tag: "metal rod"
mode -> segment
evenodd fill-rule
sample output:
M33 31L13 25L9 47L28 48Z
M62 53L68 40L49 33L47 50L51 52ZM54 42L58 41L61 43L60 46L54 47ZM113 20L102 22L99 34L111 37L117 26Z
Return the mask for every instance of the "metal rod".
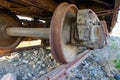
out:
M6 31L7 35L12 36L16 36L29 37L38 37L42 39L49 39L49 28L28 28L14 27L10 27L6 29Z

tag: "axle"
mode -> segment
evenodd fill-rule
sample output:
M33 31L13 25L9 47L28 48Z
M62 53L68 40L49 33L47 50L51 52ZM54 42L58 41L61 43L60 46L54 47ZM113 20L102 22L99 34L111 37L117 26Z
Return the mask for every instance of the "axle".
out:
M42 39L49 39L49 28L28 28L14 27L10 27L6 29L6 31L7 35L12 36L16 36L19 37L17 36L28 37L38 37Z

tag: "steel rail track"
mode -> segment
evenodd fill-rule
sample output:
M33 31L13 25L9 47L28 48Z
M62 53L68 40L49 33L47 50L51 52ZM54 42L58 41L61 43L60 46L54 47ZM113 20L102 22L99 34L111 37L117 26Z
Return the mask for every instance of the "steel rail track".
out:
M85 51L79 55L80 56L73 61L67 64L63 64L58 67L55 69L49 72L38 79L39 80L64 80L65 79L67 75L65 74L69 73L70 70L74 69L84 60L91 54L91 51L89 50L87 50ZM81 57L81 55L82 55L82 56Z

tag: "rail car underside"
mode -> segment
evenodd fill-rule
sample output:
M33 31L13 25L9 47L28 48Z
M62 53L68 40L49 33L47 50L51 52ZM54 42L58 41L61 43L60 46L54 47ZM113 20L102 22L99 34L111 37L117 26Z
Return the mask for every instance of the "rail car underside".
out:
M6 53L10 53L20 42L29 38L34 39L40 39L44 45L45 46L51 46L51 48L52 54L57 61L61 63L68 63L72 61L79 56L82 56L82 52L86 50L100 49L104 47L107 43L107 38L109 37L109 33L113 28L116 22L119 8L120 1L118 0L0 0L0 56L6 55L4 54ZM17 16L24 16L32 18L32 20L19 19Z

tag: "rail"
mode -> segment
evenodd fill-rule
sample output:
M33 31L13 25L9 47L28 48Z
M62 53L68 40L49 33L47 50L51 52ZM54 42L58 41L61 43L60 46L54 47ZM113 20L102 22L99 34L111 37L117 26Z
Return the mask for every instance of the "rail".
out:
M91 51L89 50L87 50L85 51L78 56L78 58L77 58L73 61L67 64L63 64L55 69L49 72L38 79L39 80L64 80L66 78L66 74L69 73L70 70L74 69L85 59L91 54ZM84 56L79 56L82 54Z

